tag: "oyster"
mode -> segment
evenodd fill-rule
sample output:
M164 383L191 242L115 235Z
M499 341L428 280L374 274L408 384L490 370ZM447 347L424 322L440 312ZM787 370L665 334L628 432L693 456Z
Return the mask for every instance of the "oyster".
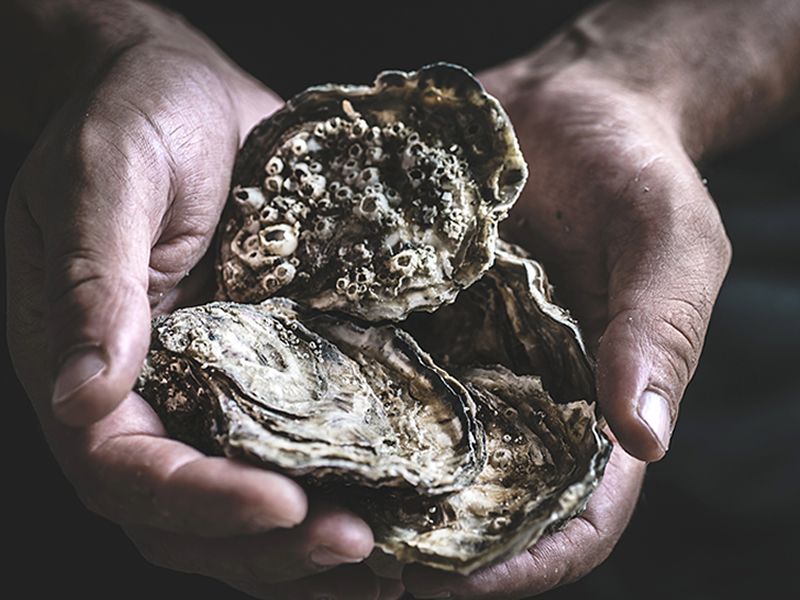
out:
M442 307L433 314L414 314L403 325L424 348L445 366L504 365L516 374L533 374L541 377L545 387L558 403L581 399L591 402L595 400L594 376L577 324L564 309L553 302L552 289L540 263L529 258L523 249L499 240L494 265L481 280L460 294L454 304Z
M552 302L551 290L540 264L524 256L522 249L500 242L493 267L477 283L460 293L455 303L428 314L413 315L403 325L434 357L466 385L478 404L478 417L485 431L488 460L476 479L462 490L434 498L398 493L393 494L365 492L353 498L354 507L366 517L375 533L376 545L405 563L411 561L466 574L478 568L510 556L532 545L542 534L580 513L601 479L612 445L601 431L594 410L594 380L578 328L566 312Z
M299 475L311 474L318 480L334 474L337 480L376 486L411 486L428 495L459 489L474 478L484 463L483 434L476 420L475 403L462 384L434 364L408 334L392 326L375 327L361 326L349 320L305 310L287 299L271 299L258 306L219 302L179 310L154 322L151 348L137 389L155 407L172 436L212 453L243 457Z
M399 320L413 310L431 310L454 299L459 290L472 284L491 265L498 224L516 199L527 177L527 169L508 117L497 101L463 68L441 63L413 72L387 71L379 74L373 86L331 85L312 87L289 100L285 107L257 125L248 137L235 163L232 193L219 227L218 298L253 303L275 295L290 297L322 310L335 309L370 320Z
M541 535L582 511L598 482L610 453L610 446L597 430L592 407L584 401L556 404L544 389L539 377L513 374L508 368L498 366L468 369L460 377L479 403L479 418L486 430L488 461L474 482L462 490L433 498L394 492L367 492L353 502L356 509L364 515L373 529L377 546L402 562L417 562L441 569L467 574L482 566L514 555L531 546Z

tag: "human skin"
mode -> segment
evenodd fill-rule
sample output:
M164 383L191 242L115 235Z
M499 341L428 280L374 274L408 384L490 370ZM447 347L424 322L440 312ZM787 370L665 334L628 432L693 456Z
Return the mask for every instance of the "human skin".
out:
M208 457L169 438L148 404L130 390L148 345L150 316L199 299L210 272L205 256L226 196L233 156L251 125L280 106L281 100L226 59L209 41L167 12L131 1L44 1L7 3L1 23L14 23L2 37L3 72L19 92L2 96L1 123L37 140L12 187L6 217L9 341L14 364L56 457L88 507L120 524L149 561L171 568L213 576L260 598L303 598L322 593L351 599L399 596L403 585L378 578L359 561L373 549L371 531L355 514L308 498L298 485L282 475L222 458ZM617 444L604 481L582 516L513 560L465 578L413 566L405 569L402 583L418 597L523 597L580 577L607 557L631 516L647 461L659 460L666 451L681 396L696 365L711 310L731 255L717 211L692 163L788 115L797 98L800 29L797 2L615 2L603 4L537 52L479 76L508 109L533 174L506 231L542 259L563 301L581 321L597 360L599 401ZM8 60L23 43L45 49L28 63Z
M800 112L800 2L701 1L601 3L536 52L481 74L481 80L510 112L531 170L531 178L507 224L506 236L525 246L544 263L559 296L581 323L597 362L598 401L617 442L604 479L582 515L515 558L464 578L412 565L402 574L406 588L418 598L524 598L581 578L609 555L631 517L647 462L658 460L665 454L683 393L697 365L714 302L728 267L732 252L717 210L694 164ZM666 409L644 408L642 402L663 403Z

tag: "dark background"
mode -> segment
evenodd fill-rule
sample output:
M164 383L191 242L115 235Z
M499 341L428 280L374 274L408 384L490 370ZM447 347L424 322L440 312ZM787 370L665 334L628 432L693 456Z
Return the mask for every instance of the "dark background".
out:
M714 314L703 358L688 391L669 455L649 469L639 505L630 526L610 559L583 581L544 596L553 599L737 599L757 596L798 597L800 557L800 433L800 268L800 122L773 132L700 168L718 204L734 247L734 260ZM184 13L241 64L286 98L309 84L328 82L369 82L382 68L413 68L438 60L454 61L477 71L528 50L576 14L585 2L531 2L523 15L513 2L364 4L304 3L275 9L262 2L226 1L203 9L193 2L164 2ZM146 564L118 527L85 511L49 453L33 412L11 368L5 344L0 359L8 374L3 385L4 477L3 500L5 563L4 587L34 599L59 592L85 598L164 596L229 599L245 597L210 579L167 572ZM0 197L4 198L26 153L27 145L0 136Z

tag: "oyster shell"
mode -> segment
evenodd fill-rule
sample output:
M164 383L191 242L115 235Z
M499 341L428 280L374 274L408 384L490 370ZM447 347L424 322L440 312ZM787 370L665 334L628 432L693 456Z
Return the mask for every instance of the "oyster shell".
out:
M411 486L428 495L458 489L473 480L485 461L482 430L476 419L474 402L464 386L433 363L408 334L392 326L375 327L361 326L349 320L305 310L287 299L271 299L258 306L219 302L180 310L154 321L151 347L137 389L155 407L172 436L212 453L243 457L299 475L311 474L318 480L335 474L336 480L375 486Z
M497 101L463 68L439 62L414 72L387 71L379 74L373 86L331 85L312 87L289 100L285 107L253 128L236 160L232 193L221 222L218 270L218 298L252 303L277 294L299 300L319 309L343 311L370 320L398 320L414 310L431 310L454 299L459 290L470 285L491 265L498 224L516 199L527 177L527 169L508 117Z
M497 364L492 367L467 369L459 377L471 391L479 404L479 418L486 429L488 461L474 482L462 490L432 498L395 492L366 493L354 502L356 509L364 515L373 529L377 546L402 562L417 562L441 569L467 574L482 566L510 557L528 548L544 533L581 512L598 483L610 453L610 446L598 431L591 406L582 400L559 405L546 393L539 377L516 374Z
M460 293L455 303L442 307L434 313L413 315L403 325L416 340L467 387L479 406L478 417L485 431L488 460L476 479L462 490L434 498L398 493L393 494L365 492L351 499L373 528L377 546L404 562L414 562L466 574L488 564L509 557L532 545L542 534L580 513L601 479L612 445L600 430L593 404L595 396L593 375L578 328L567 312L552 302L551 289L540 264L528 258L520 248L501 242L492 268L477 283Z
M594 375L577 324L564 309L553 302L552 289L541 264L529 258L523 249L500 240L496 252L494 265L478 282L460 294L454 304L442 307L433 314L413 314L402 326L445 367L502 364L518 375L533 374L541 377L544 385L558 403L576 400L595 401Z

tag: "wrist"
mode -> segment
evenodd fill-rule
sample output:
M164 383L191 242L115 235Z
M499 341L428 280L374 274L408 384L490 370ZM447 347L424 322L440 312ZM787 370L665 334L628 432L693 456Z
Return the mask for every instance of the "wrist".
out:
M563 137L565 127L575 124L575 118L580 120L581 130L589 129L587 119L593 120L598 132L612 123L623 127L622 117L638 124L649 123L649 131L667 144L685 150L684 129L684 115L679 103L679 92L668 83L632 76L619 59L614 60L601 48L596 47L569 30L561 33L540 49L529 55L516 59L482 74L481 79L489 92L496 96L509 113L518 130L534 135L539 140Z
M604 87L638 98L674 131L684 150L694 160L706 159L717 152L746 140L764 129L798 114L800 94L800 72L796 67L800 54L800 3L781 0L766 0L756 3L743 0L696 2L688 0L669 2L637 2L609 0L588 11L536 52L505 66L532 89L547 89L552 79L563 79L566 73L580 74Z

